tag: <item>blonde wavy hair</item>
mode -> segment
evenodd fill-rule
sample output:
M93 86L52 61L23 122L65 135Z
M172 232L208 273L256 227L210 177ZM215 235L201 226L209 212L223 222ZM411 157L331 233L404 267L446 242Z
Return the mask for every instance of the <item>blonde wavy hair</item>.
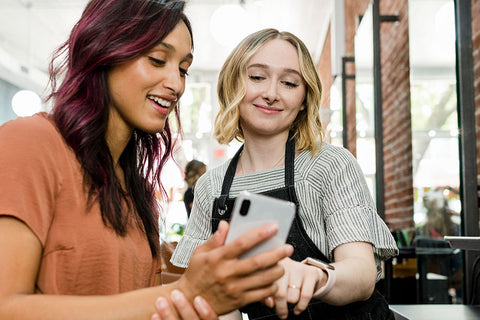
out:
M306 85L306 96L303 103L305 107L297 116L290 128L294 133L296 141L296 147L298 151L310 150L312 154L319 153L323 139L323 132L319 112L321 100L322 87L320 79L310 54L304 43L296 36L288 32L280 32L272 28L261 30L251 34L241 41L226 60L221 69L218 80L217 91L220 108L215 120L214 136L220 144L227 144L235 139L243 143L244 137L240 122L239 106L246 93L247 64L251 57L267 42L274 39L282 39L293 45L297 50L299 58L301 74Z

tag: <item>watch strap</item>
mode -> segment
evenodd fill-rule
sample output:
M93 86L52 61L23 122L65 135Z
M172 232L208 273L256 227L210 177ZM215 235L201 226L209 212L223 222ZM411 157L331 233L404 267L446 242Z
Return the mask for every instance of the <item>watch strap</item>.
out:
M313 294L313 298L319 299L329 293L332 289L335 284L336 280L336 274L334 266L318 260L311 258L306 259L301 262L308 265L314 266L323 270L327 275L327 282Z

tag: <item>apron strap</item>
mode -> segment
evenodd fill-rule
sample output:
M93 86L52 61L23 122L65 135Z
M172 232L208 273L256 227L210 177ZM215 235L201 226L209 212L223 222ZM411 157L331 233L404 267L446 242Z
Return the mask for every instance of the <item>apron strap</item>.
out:
M285 157L285 186L287 187L290 198L298 207L298 201L294 187L294 176L295 172L294 171L295 147L295 140L293 137L293 132L290 130L288 139L286 144Z
M221 194L219 198L218 205L219 203L218 209L218 213L223 216L227 210L226 200L228 198L231 185L232 185L240 155L243 150L244 146L243 144L238 150L230 162L224 177Z

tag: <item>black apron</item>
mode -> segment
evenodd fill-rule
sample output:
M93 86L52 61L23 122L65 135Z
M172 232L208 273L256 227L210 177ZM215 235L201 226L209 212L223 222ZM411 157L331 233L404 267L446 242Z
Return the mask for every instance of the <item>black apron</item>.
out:
M286 144L285 157L285 183L284 187L264 192L262 194L296 203L297 209L287 240L295 249L290 259L301 261L308 257L314 258L329 263L328 259L317 247L306 233L298 213L298 202L294 186L294 173L295 141L290 134ZM306 310L296 317L293 313L294 304L288 304L289 319L311 320L316 319L343 319L348 320L394 319L393 314L390 310L386 301L380 293L376 291L367 301L353 303L348 305L339 307L329 305L320 300L312 299ZM217 229L221 219L229 222L235 198L229 198L229 194L243 145L232 159L225 174L220 197L215 198L213 208L211 224L214 233ZM250 319L279 319L276 315L275 310L267 307L262 303L258 302L245 307L240 310L248 315Z

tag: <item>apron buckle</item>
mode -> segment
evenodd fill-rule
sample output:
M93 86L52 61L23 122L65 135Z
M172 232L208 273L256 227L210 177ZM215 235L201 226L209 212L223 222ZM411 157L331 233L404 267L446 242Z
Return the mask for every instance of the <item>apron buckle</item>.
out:
M228 208L226 204L225 203L223 210L222 208L218 208L218 213L221 217L222 216L227 212Z

